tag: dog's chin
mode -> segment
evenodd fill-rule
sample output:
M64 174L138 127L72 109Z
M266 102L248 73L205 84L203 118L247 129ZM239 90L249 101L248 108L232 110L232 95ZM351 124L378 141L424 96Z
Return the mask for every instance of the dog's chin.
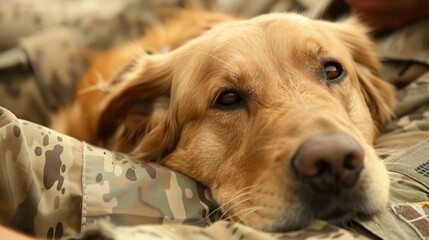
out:
M297 216L296 218L284 217L286 218L278 219L274 219L267 221L266 220L262 222L260 221L254 223L253 225L251 221L245 223L249 226L260 230L266 232L280 233L285 232L293 231L297 230L302 229L310 225L313 220L313 218L309 216Z
M309 215L305 216L302 215L295 218L290 218L288 217L278 221L273 222L270 224L260 225L260 223L253 226L250 224L251 226L267 232L277 232L279 233L299 230L309 226L316 219L324 221L330 224L335 225L340 227L344 227L350 224L354 219L367 220L371 218L372 214L365 213L361 212L356 212L341 210L336 210L327 213L323 216L318 217Z
M336 210L331 212L330 212L325 216L319 218L322 220L324 220L331 223L336 225L344 223L349 221L353 218L357 216L357 213L348 211L340 210Z
M324 217L320 217L320 219L325 221L333 225L335 225L341 227L347 226L353 219L360 218L360 216L366 216L367 219L370 218L371 214L369 214L361 212L357 212L340 210L336 210L331 212L325 216Z
M310 225L315 220L321 220L340 227L344 227L347 226L356 219L363 220L367 220L382 211L384 205L375 205L362 193L353 192L353 194L345 194L334 197L319 198L316 200L308 200L311 199L316 199L316 197L306 197L306 201L300 201L300 203L278 212L272 215L268 213L274 213L267 209L265 214L256 214L247 219L245 223L255 228L269 232L287 232L302 229ZM267 217L268 214L272 217Z
M323 220L333 225L340 227L344 227L346 228L350 226L354 225L356 220L361 221L367 221L369 220L378 213L353 212L349 212L335 211L337 212L332 212L330 215L320 219Z

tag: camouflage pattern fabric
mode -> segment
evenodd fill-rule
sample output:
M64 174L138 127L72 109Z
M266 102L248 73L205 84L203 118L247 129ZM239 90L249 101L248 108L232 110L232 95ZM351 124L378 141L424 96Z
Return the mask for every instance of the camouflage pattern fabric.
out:
M379 148L402 150L406 149L428 138L429 138L429 32L425 30L429 25L429 19L424 19L408 26L378 40L378 52L383 61L384 69L384 74L383 79L393 84L397 87L397 104L395 110L396 119L385 128L383 134L378 140L376 146Z
M395 110L396 117L393 122L386 126L376 143L390 173L391 181L390 203L385 212L367 221L356 221L343 229L318 220L301 231L274 234L257 231L237 223L231 223L221 220L209 193L204 187L185 176L155 164L134 163L128 156L95 147L27 121L18 119L6 109L0 107L0 223L43 238L67 238L73 235L77 238L122 239L140 238L145 239L353 239L357 238L386 239L429 239L427 230L429 187L428 165L429 147L429 44L428 20L424 19L411 25L385 36L377 37L379 55L383 60L384 69L383 78L397 87L398 104ZM7 0L0 2L0 88L0 105L6 107L19 117L46 124L48 115L61 105L72 101L73 95L67 94L87 67L82 49L88 46L92 48L106 48L135 37L146 27L161 21L153 11L155 3L169 5L184 4L178 1L139 1L135 0L113 1L109 9L102 14L93 9L105 4L101 1L89 1L78 8L84 1L67 2L73 11L62 16L51 16L62 11L47 11L44 6L61 9L64 3L60 1ZM261 0L254 4L243 1L212 0L208 2L224 12L249 16L271 11L294 10L308 15L334 20L340 18L347 10L344 4L305 0L284 1L280 0ZM208 5L206 1L192 0L193 4ZM157 225L133 226L140 224L153 224ZM16 31L10 31L12 25Z
M154 240L165 239L184 240L188 239L199 240L224 240L228 239L241 240L249 239L262 240L308 239L337 239L341 240L354 239L367 239L367 238L351 232L349 232L321 221L315 221L306 229L294 232L284 233L268 233L255 230L241 224L223 221L219 221L208 227L202 228L193 226L177 225L170 224L168 225L125 227L116 227L105 223L101 224L97 230L89 231L78 239L94 239L95 236L98 239L109 239L122 240L137 239Z
M429 238L429 220L429 209L427 205L429 197L429 168L424 172L418 170L419 166L429 164L429 140L425 140L410 149L399 154L395 154L385 160L385 165L389 172L391 183L388 209L382 213L367 221L357 221L357 223L365 228L364 232L367 231L381 239L425 239Z
M117 225L130 225L172 223L191 224L199 226L206 226L218 218L209 193L203 186L184 175L177 173L157 164L149 163L136 163L125 155L98 148L30 122L19 120L8 110L0 107L0 223L11 226L24 232L47 238L70 236L93 226L100 221L107 221Z

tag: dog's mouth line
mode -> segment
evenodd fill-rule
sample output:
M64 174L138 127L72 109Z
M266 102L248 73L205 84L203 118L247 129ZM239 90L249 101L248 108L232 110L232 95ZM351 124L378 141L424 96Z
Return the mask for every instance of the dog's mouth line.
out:
M315 217L316 219L320 219L335 224L343 224L343 223L352 221L354 219L367 220L371 218L374 214L369 211L367 211L364 209L358 207L356 208L350 207L352 208L336 208L328 209L328 210L318 214L316 212Z
M325 215L319 218L321 219L330 222L336 223L346 221L351 219L357 216L357 212L351 210L335 209L334 210Z

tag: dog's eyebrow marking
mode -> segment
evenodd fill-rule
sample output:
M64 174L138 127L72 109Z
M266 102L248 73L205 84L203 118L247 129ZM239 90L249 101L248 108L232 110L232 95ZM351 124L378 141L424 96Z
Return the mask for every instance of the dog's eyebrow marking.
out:
M233 67L228 63L224 61L226 60L223 60L209 53L204 52L195 50L191 51L190 50L185 52L190 53L199 53L213 58L225 64L226 66L231 67ZM232 70L231 68L230 70Z
M318 41L310 40L307 43L307 48L306 50L310 52L308 53L315 53L319 55L319 56L324 55L328 55L328 52L323 45L321 45Z
M322 58L326 58L326 56L330 56L331 54L324 46L317 41L311 38L306 38L308 39L303 40L304 44L300 45L300 48L297 48L293 51L296 52L296 57L302 61L308 61L308 59L312 59L318 61Z

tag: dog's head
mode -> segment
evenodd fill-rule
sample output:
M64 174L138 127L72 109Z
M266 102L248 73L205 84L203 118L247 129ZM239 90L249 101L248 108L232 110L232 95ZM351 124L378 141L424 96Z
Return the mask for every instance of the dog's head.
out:
M101 104L102 113L99 123L99 134L102 139L112 138L117 150L130 151L142 160L157 161L186 174L210 187L214 197L232 219L268 231L288 230L302 227L314 218L341 221L359 215L372 215L383 209L387 201L389 183L386 171L371 146L379 127L389 119L393 96L391 88L379 79L380 67L363 27L352 21L340 24L311 20L295 14L270 14L243 21L222 24L166 55L142 56L115 77L112 84L112 91Z

